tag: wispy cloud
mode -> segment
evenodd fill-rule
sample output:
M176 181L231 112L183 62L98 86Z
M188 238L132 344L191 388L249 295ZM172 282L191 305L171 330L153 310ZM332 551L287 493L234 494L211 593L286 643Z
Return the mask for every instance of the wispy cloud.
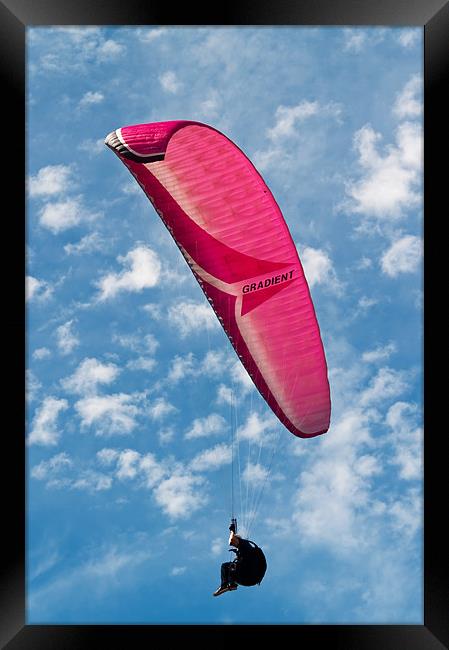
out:
M417 207L421 200L420 187L422 164L422 133L419 125L411 122L403 122L396 131L396 144L387 146L384 156L378 149L382 136L369 125L363 127L354 135L354 147L358 154L362 175L358 181L348 181L346 190L350 200L345 205L349 212L379 219L400 219L406 210Z
M343 284L338 280L335 268L329 255L325 250L305 246L300 248L300 257L303 264L304 270L309 286L321 285L337 295L341 295L343 291Z
M180 90L182 88L182 84L174 71L169 70L160 75L159 78L160 84L164 91L170 94L177 94Z
M140 292L147 288L151 288L157 285L160 277L161 265L159 258L156 252L147 246L140 245L129 251L125 256L118 256L117 261L125 267L121 272L115 273L112 272L105 275L95 283L99 289L98 300L103 301L113 298L120 292Z
M108 385L114 382L121 370L113 363L104 364L95 358L85 358L78 366L74 373L70 376L61 380L61 385L67 392L84 395L96 393L99 385Z
M159 421L163 419L170 414L176 412L176 407L163 397L160 397L155 400L153 404L149 407L148 412L150 416L153 420Z
M416 404L399 401L392 405L389 409L386 416L386 423L390 427L393 436L394 454L391 462L399 467L399 476L405 480L418 480L422 477L423 449L423 430L419 423L420 413Z
M48 460L41 461L38 465L34 466L31 471L31 476L36 479L41 480L47 479L59 473L69 467L69 468L73 466L73 462L70 457L66 452L62 452L53 456Z
M251 412L248 416L245 423L238 428L236 432L236 436L239 441L249 441L252 443L257 443L270 442L273 438L273 432L279 427L276 419L274 416L262 417L256 412Z
M168 34L168 30L162 26L157 28L141 28L136 31L136 35L138 39L144 43L152 43L160 39Z
M226 431L228 426L225 419L220 414L213 413L203 418L196 418L193 422L191 426L186 432L184 437L187 439L191 439L207 437L211 435L217 435Z
M53 295L54 287L50 283L44 280L40 280L30 275L27 275L25 283L25 292L26 300L29 301L33 300L42 301L42 302L47 300Z
M33 353L33 359L38 360L42 360L50 357L51 355L51 351L46 347L40 347L42 348L37 348Z
M92 74L92 68L105 64L117 62L124 54L126 50L125 46L120 42L105 36L101 29L94 27L85 26L81 27L55 27L47 29L47 38L40 41L40 53L37 63L33 67L33 72L43 75L62 75L69 71L81 75Z
M79 255L88 254L104 250L108 244L106 240L101 237L96 231L83 237L76 243L71 243L64 245L64 251L69 255Z
M87 91L81 98L78 104L78 109L84 109L89 107L95 105L99 104L103 102L105 98L103 93L99 91Z
M207 497L204 492L200 489L204 482L203 477L184 472L180 472L172 475L157 485L154 490L154 497L157 503L171 519L187 519L207 502Z
M105 436L130 434L137 427L137 417L141 412L141 408L136 402L136 397L129 394L120 393L104 396L96 395L82 398L75 403L74 407L80 418L82 429L94 428L96 435Z
M61 436L61 432L57 427L57 421L60 413L66 410L69 405L67 400L48 396L43 401L41 405L37 410L33 419L31 430L28 437L28 442L30 445L35 444L45 446L53 446L57 444Z
M414 29L410 29L402 30L401 31L398 37L398 41L401 46L407 49L411 48L421 42L422 36L422 30L418 28Z
M403 89L397 95L393 108L393 112L399 119L410 118L417 118L421 116L423 108L422 98L423 88L423 81L421 75L415 73L405 85Z
M384 346L379 347L375 349L367 351L362 354L362 360L368 363L375 363L379 361L383 361L387 359L397 350L397 346L394 342L390 342L390 343Z
M72 319L57 328L56 331L57 346L59 350L62 355L69 355L74 349L80 345L80 341L77 335L74 333L73 328L74 320Z
M289 153L294 151L296 156L299 138L304 136L299 128L304 122L313 118L324 119L326 124L329 120L340 122L342 111L341 105L335 102L321 103L317 101L303 100L296 105L292 106L279 105L275 111L275 125L269 128L266 133L269 143L267 147L256 151L252 158L256 167L262 171L279 166L282 164L290 169L292 161Z
M180 337L184 338L194 333L199 334L203 331L213 330L219 328L219 323L213 311L207 302L196 302L192 300L183 300L171 306L168 311L168 316L170 325L179 331Z
M75 227L82 223L88 223L97 219L101 216L101 212L94 212L89 210L83 203L82 197L78 196L59 201L51 202L46 203L39 211L39 222L41 226L56 235L62 232Z
M423 242L421 238L413 235L406 235L393 242L388 250L382 255L381 262L382 271L387 275L393 278L404 273L413 273L419 269L423 258Z
M406 374L402 371L387 367L382 367L371 380L369 386L362 391L359 398L359 403L364 406L373 405L377 405L379 401L383 401L394 398L400 395L405 391L409 384L407 380Z
M208 449L204 450L194 457L190 463L191 469L198 472L205 471L209 471L218 469L224 465L231 463L232 457L230 445L225 444L220 444Z
M43 167L34 175L30 176L28 183L28 187L29 195L34 198L46 198L64 193L72 187L74 182L73 177L74 172L73 167L69 165L60 164L58 165L50 165Z
M375 29L364 30L363 28L357 27L355 28L347 28L343 30L343 50L350 53L359 54L367 47L371 47L383 42L386 33L384 29L379 28Z

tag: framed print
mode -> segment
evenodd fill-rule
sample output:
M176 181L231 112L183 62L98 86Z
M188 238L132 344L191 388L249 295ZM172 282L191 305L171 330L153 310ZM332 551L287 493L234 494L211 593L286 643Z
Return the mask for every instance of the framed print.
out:
M7 402L14 416L5 428L5 569L2 579L2 644L8 648L134 647L151 641L217 643L233 625L232 640L247 643L267 637L346 648L449 648L447 609L444 454L443 373L436 364L445 341L442 330L438 224L444 211L441 145L446 119L448 5L443 3L319 2L256 8L244 5L202 14L189 7L171 12L157 3L10 3L1 3L1 56L7 127L4 131L7 264ZM16 250L25 244L25 309L18 288L23 264Z

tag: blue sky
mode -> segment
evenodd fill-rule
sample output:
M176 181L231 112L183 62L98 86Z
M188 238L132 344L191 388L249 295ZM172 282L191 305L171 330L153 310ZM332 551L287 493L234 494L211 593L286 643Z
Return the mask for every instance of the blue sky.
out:
M140 28L58 28L27 29L27 569L27 623L422 623L422 30L405 28ZM308 277L327 357L332 401L332 424L327 434L308 440L297 439L281 426L253 386L173 240L136 182L103 142L107 133L123 125L186 118L208 123L226 134L249 156L264 177L285 216ZM266 552L269 567L262 585L211 598L226 559L231 486L230 441L236 439L235 500L239 523L249 523L254 504L260 503L248 533Z

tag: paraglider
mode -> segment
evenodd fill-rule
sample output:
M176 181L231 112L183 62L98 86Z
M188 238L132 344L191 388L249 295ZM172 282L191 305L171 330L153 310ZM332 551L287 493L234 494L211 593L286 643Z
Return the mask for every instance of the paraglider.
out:
M122 127L109 134L105 141L135 177L171 234L212 307L245 369L270 408L284 426L297 437L310 438L324 433L329 429L331 404L326 361L315 311L300 259L284 218L270 190L250 160L229 138L211 126L193 121L168 121ZM229 543L236 554L235 561L222 563L221 584L213 596L237 589L238 585L250 586L260 584L267 567L264 552L253 542L236 534L236 519L232 519ZM258 506L256 498L248 520L252 523ZM233 477L231 514L233 518Z
M233 518L229 527L230 532L229 542L234 548L230 550L236 553L236 558L230 562L226 562L221 565L221 584L213 594L216 597L228 591L235 591L239 585L248 586L260 585L267 569L267 564L265 556L262 550L255 542L243 538L237 534L237 523L235 518Z
M231 140L211 126L193 121L168 121L119 128L108 135L105 142L125 164L141 186L170 232L215 312L238 356L262 396L283 425L296 436L305 438L320 435L328 430L330 419L330 397L326 361L318 324L306 279L296 248L282 214L271 192L249 159Z

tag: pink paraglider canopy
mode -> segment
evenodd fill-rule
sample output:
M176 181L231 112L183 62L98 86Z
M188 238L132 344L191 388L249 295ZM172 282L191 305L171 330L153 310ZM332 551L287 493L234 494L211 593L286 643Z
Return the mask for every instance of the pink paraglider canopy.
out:
M326 360L313 304L296 248L281 212L265 182L245 154L227 137L208 125L190 121L171 121L122 127L108 135L105 142L120 158L140 184L175 240L220 321L239 357L259 391L278 418L294 434L301 437L311 437L327 432L330 421L330 397Z

